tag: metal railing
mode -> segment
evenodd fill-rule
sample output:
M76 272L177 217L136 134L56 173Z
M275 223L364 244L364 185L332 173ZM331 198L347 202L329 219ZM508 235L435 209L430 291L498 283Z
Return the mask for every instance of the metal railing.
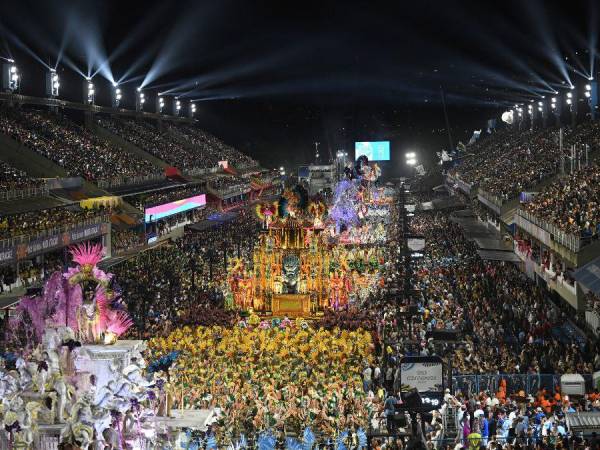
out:
M114 188L127 185L135 185L142 184L153 181L161 180L165 178L165 175L162 173L156 173L154 174L144 175L128 177L124 176L120 176L105 180L98 180L97 185L99 188L104 189Z
M474 374L472 375L454 375L452 378L454 392L459 391L466 395L476 395L483 391L488 391L493 394L498 391L500 384L503 379L506 383L506 393L515 393L522 391L527 395L535 395L539 389L545 388L552 391L556 386L560 386L560 382L561 374L482 374L480 375ZM582 374L585 384L586 392L592 391L593 387L593 374Z
M104 223L110 223L110 215L106 214L101 214L62 226L63 227L55 227L42 230L37 232L16 236L9 238L0 239L0 248L7 248L22 244L26 244L37 239L49 236L56 236L82 226Z
M460 178L459 174L452 175L448 174L447 179L452 183L456 184L459 188L460 190L469 195L470 195L472 190L477 188L477 184L475 183L471 183L471 184L464 181Z
M189 176L200 176L217 173L219 169L219 167L213 167L209 168L202 168L186 169L182 170L182 174Z
M220 197L237 195L241 195L249 192L251 189L249 184L237 185L229 187L219 188L212 186L209 183L208 188L217 193Z
M2 191L0 191L0 201L3 201L36 197L46 196L49 194L49 190L47 186L42 186L38 187L33 187L21 189Z
M503 205L507 200L508 199L503 199L502 197L498 196L480 188L478 194L486 200L492 204L499 208L501 208Z
M528 211L522 209L518 209L517 214L543 230L551 234L553 240L574 252L578 252L581 248L583 246L590 243L591 239L586 239L571 233L568 233L560 229L555 225L545 220L541 219Z

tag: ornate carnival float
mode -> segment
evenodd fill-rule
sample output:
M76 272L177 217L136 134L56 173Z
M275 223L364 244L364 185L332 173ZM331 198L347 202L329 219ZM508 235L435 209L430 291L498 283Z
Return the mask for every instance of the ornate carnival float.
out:
M74 266L64 273L56 272L50 276L40 295L22 297L5 333L5 351L0 353L0 441L0 449L33 449L54 450L60 448L85 449L140 449L163 448L163 444L181 432L176 418L168 417L174 400L166 395L164 387L168 382L164 377L164 364L156 370L147 370L142 353L145 349L144 341L118 339L132 325L118 286L112 274L104 272L96 265L102 258L102 246L86 244L71 247Z
M229 287L235 307L277 317L320 316L325 310L343 308L351 302L363 300L379 281L379 266L383 264L381 250L375 246L385 241L385 227L389 208L384 189L375 186L381 170L375 165L371 166L362 156L338 184L329 203L319 196L310 198L301 185L286 189L277 201L257 205L256 212L264 227L250 262L235 258L229 268Z

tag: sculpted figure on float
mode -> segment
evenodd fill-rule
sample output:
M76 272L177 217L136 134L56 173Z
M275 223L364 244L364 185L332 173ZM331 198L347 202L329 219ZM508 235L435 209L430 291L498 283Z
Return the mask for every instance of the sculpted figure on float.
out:
M297 293L298 287L297 287L299 271L299 260L297 256L293 254L289 254L284 257L283 262L284 290L284 293L293 294Z

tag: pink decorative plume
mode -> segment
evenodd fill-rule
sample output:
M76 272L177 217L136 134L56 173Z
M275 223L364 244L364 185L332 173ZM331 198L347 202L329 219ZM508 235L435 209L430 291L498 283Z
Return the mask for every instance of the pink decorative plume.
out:
M83 242L70 247L69 250L72 256L73 261L81 265L87 265L96 266L101 260L104 255L104 251L102 246L100 243L96 244L92 244L89 242Z
M126 332L133 324L133 322L127 312L120 310L112 310L110 307L110 299L107 297L106 292L101 286L96 291L95 297L96 305L98 312L98 319L96 325L96 330L97 334L108 332L114 333L115 335L119 336Z
M113 333L117 336L119 336L126 332L133 324L133 322L129 316L127 312L120 310L110 310L107 315L108 318L106 331Z

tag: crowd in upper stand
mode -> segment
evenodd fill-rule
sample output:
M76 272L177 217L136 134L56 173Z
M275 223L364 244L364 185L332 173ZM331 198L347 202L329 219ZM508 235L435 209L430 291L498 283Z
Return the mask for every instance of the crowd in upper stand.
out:
M146 121L138 121L130 119L111 118L103 117L98 120L99 125L145 151L182 170L192 169L199 167L213 167L217 164L204 160L204 155L195 152L178 142L171 136L166 133L163 133L150 123Z
M30 188L40 187L44 184L42 180L33 179L23 171L18 169L3 161L0 161L0 191L5 191L20 190Z
M99 216L109 212L105 208L91 209L82 209L73 205L72 207L61 207L18 213L14 214L0 215L0 239L5 239L20 236L42 234L51 230L74 226L88 219Z
M522 131L507 128L483 136L476 142L468 147L468 154L450 173L459 175L462 180L469 183L478 183L484 190L505 200L518 196L520 192L530 190L537 184L560 170L561 160L559 141L559 131L555 128ZM565 128L563 147L566 157L570 152L570 147L574 144L588 144L591 152L600 146L600 123L587 121L579 124L573 129Z
M0 131L25 145L34 151L51 160L65 169L72 176L81 176L90 181L105 180L120 176L129 177L145 175L157 172L157 168L147 161L133 154L129 153L72 122L55 114L31 110L3 109L0 113Z
M64 258L69 258L64 249L60 249L25 260L20 260L17 272L17 267L13 265L0 266L0 294L13 292L15 288L21 287L40 286L51 275L56 271L62 271L65 266Z
M526 203L523 208L536 216L553 224L565 232L585 236L592 236L597 234L600 227L600 167L596 165L590 165L563 178L559 178L536 195L531 202Z
M217 177L214 177L208 180L208 185L212 188L219 191L226 190L234 188L238 188L241 190L249 188L249 181L239 177L229 176L221 176Z
M191 126L165 124L166 130L162 132L152 124L146 121L136 121L128 119L100 118L99 125L122 137L136 146L150 153L185 172L197 169L209 169L217 167L219 161L226 160L233 165L237 163L250 164L253 160L227 145L215 137Z
M214 136L194 126L182 124L169 123L167 127L182 137L196 148L200 149L207 157L217 161L226 161L231 165L237 168L250 167L258 165L256 161L232 147L226 144Z
M199 184L193 185L183 185L163 190L137 194L124 197L126 201L132 204L142 211L146 208L188 198L205 193L205 190L203 186Z
M142 235L141 231L137 231L132 229L125 229L123 230L113 229L111 233L111 246L113 254L118 254L123 252L129 250L140 247L143 243Z

